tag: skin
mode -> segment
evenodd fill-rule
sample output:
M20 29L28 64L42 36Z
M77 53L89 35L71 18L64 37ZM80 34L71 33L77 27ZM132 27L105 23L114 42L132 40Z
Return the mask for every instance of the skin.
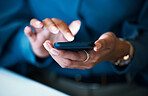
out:
M107 32L101 35L95 43L93 50L86 51L89 53L90 57L88 61L87 62L83 62L87 57L86 58L86 53L83 51L75 52L71 51L59 50L54 48L53 45L54 42L64 42L73 41L74 39L74 35L76 35L79 29L81 24L79 20L74 21L68 26L64 21L54 18L51 19L47 18L41 22L36 19L32 19L30 22L30 24L33 28L35 32L35 33L32 32L31 27L27 26L25 27L24 31L26 35L30 41L32 48L33 51L36 55L37 56L41 58L44 58L50 55L51 55L54 60L63 68L83 69L90 69L96 65L103 61L110 61L114 62L118 59L128 54L129 52L129 45L125 42L117 38L113 32Z

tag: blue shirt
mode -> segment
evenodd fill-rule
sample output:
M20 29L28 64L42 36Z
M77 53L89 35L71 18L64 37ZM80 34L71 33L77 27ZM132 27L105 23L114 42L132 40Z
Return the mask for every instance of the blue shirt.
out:
M148 81L148 56L147 58L148 50L148 42L147 44L148 36L148 0L89 0L41 0L5 0L0 2L0 66L12 66L16 64L29 63L34 65L38 67L44 67L59 74L71 76L74 76L79 74L83 76L95 75L108 74L124 74L128 72L135 74L140 74L144 80ZM36 57L32 51L29 41L25 35L23 31L25 26L29 25L29 21L33 18L36 18L40 20L47 18L57 18L62 20L69 24L74 20L79 19L82 23L79 33L75 36L75 41L94 41L98 39L100 35L106 32L111 31L115 33L117 37L123 38L128 40L134 45L135 49L134 57L131 63L123 70L118 70L114 65L109 62L104 61L89 70L69 69L62 69L50 56L42 62L37 62Z

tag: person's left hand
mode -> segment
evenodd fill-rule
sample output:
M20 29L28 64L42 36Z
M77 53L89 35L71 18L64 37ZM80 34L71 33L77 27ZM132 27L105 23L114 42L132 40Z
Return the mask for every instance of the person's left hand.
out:
M46 49L56 62L63 68L67 68L82 69L89 69L93 67L97 64L103 61L115 61L120 57L124 56L124 55L128 54L129 50L129 45L123 41L119 40L115 35L115 34L111 32L107 32L100 36L100 38L95 42L95 46L94 46L93 50L91 50L87 51L89 55L89 58L87 62L83 62L85 61L87 57L85 52L83 51L74 52L74 51L59 50L54 48L52 42L48 40L46 41L45 41L44 45Z

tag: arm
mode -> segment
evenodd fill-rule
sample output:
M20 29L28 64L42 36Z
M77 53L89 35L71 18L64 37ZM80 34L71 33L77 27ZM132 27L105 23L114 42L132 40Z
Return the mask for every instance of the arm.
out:
M127 69L125 69L121 71L117 69L115 68L117 67L113 66L114 71L118 73L118 74L122 74L126 72L134 72L138 73L143 72L147 72L148 64L147 65L148 59L147 60L148 50L148 42L147 44L148 36L148 1L145 1L143 8L141 8L141 11L137 20L138 21L125 21L123 25L122 34L123 37L122 38L126 39L132 43L134 47L135 51L134 53L134 57L130 63L126 68ZM133 23L136 22L138 23Z
M0 21L1 19L0 26L1 26L0 31L1 44L0 49L0 57L1 55L0 62L1 66L10 66L17 63L19 64L27 62L34 64L35 66L42 67L49 65L52 60L49 55L49 54L45 49L43 46L43 42L48 39L54 43L54 42L61 41L67 42L68 41L72 41L74 38L73 34L74 36L78 31L80 26L80 22L79 21L75 21L68 27L66 23L61 20L55 18L51 19L47 18L41 22L40 21L36 19L31 19L33 20L29 21L32 16L31 15L27 8L29 8L26 0L17 1L11 1L7 0L5 1L1 1L1 9L0 14L1 12ZM33 27L34 33L32 30L30 26L25 27L25 25L29 25L30 21L30 25ZM42 58L43 62L38 62L38 59L40 59ZM7 4L8 1L9 7L5 7ZM75 28L75 25L79 25L77 26Z
M87 52L90 54L90 57L88 61L86 62L82 62L86 59L86 55L85 52L73 52L61 50L58 50L54 48L51 42L46 42L44 43L48 43L50 46L48 50L50 50L49 52L54 59L62 66L60 67L67 68L88 69L89 69L93 67L97 64L103 61L114 61L118 59L120 57L127 55L129 51L129 45L123 41L119 40L115 35L115 34L109 32L104 34L97 40L96 45L94 48L95 49ZM147 61L145 57L147 56L147 49L148 45L146 42L148 38L147 33L147 10L147 2L146 0L144 7L146 8L142 8L142 12L141 12L138 20L134 20L138 23L133 25L132 22L128 23L125 23L123 27L123 32L121 32L124 39L128 39L134 45L135 49L135 55L132 61L125 69L121 71L117 69L116 68L113 64L111 65L116 73L121 74L122 74L129 71L132 72L139 72L148 66L146 63ZM139 65L142 64L142 66ZM144 27L145 25L145 29ZM121 46L123 47L120 47ZM55 53L57 54L54 54Z

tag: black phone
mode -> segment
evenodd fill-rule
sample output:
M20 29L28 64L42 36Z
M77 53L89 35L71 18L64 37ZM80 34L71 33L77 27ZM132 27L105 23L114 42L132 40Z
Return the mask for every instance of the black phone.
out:
M89 50L93 49L94 45L94 42L58 42L54 43L54 48L59 49L65 50L76 51Z

